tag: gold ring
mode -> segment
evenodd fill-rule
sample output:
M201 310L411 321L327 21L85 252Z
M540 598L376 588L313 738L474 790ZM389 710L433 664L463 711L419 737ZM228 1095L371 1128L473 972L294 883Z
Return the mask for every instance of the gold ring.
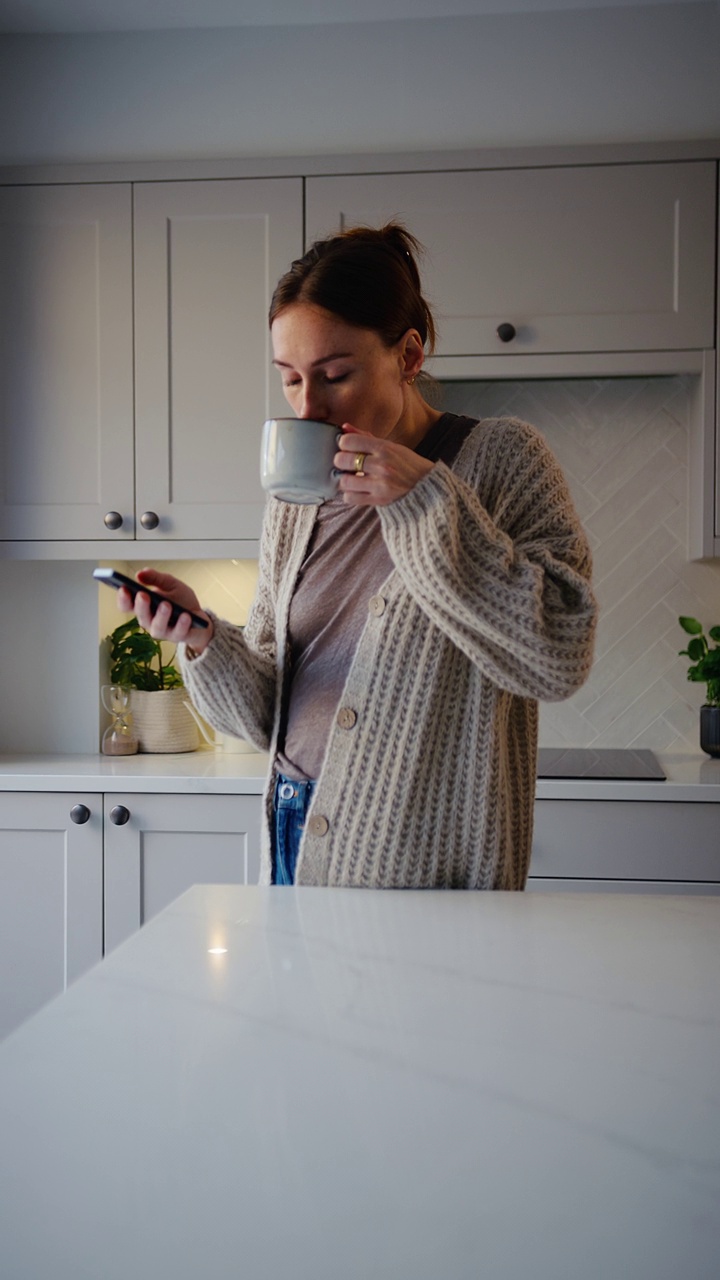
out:
M367 456L366 453L358 452L354 458L354 473L359 476L365 476L364 468L364 464Z

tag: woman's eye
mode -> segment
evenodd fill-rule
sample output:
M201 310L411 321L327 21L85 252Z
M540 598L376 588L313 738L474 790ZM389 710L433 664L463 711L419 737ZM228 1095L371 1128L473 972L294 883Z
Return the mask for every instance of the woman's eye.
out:
M343 382L348 376L347 372L333 377L327 377L326 382L330 384L335 384Z
M292 380L287 380L283 382L283 386L287 388L287 387L296 386L300 384L300 379L290 379Z

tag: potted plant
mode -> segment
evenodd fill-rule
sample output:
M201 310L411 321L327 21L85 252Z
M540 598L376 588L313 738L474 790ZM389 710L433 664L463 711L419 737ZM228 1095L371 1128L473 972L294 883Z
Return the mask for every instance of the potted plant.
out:
M690 681L706 683L707 688L706 701L700 709L700 746L709 756L720 757L720 642L720 626L711 627L706 638L701 622L691 617L681 616L678 623L691 637L686 650L679 651L681 656L687 656L692 664L686 676ZM714 647L710 646L709 640L715 641Z
M140 752L183 752L197 749L199 742L197 725L184 704L187 696L180 673L171 663L163 663L161 642L153 638L134 617L116 628L110 635L110 679L112 684L131 689L130 704Z

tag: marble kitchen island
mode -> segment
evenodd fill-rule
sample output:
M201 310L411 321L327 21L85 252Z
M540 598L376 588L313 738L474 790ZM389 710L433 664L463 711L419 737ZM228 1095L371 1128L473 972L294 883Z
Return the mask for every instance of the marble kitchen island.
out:
M256 888L196 885L0 1045L0 1273L12 1280L168 1280L226 1275L258 1280L516 1280L716 1280L720 1250L720 904L717 898Z

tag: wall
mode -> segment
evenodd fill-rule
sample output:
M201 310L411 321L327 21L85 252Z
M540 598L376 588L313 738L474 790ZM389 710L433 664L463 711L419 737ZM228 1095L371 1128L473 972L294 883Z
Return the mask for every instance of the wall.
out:
M122 620L113 592L97 584L91 574L98 561L0 561L0 596L6 609L0 670L0 752L97 753L100 735L108 719L99 706L99 686L108 680L107 644L102 642ZM237 623L244 624L257 575L256 562L179 562L157 565L191 582L206 606ZM131 574L147 560L135 564L114 559L113 565Z
M94 752L98 750L98 714L96 693L98 681L97 586L92 577L92 565L82 561L70 563L4 561L0 563L0 591L5 617L0 668L0 751Z
M0 163L281 155L618 141L647 141L718 136L720 132L720 8L713 2L635 6L384 23L56 36L20 36L0 38Z

